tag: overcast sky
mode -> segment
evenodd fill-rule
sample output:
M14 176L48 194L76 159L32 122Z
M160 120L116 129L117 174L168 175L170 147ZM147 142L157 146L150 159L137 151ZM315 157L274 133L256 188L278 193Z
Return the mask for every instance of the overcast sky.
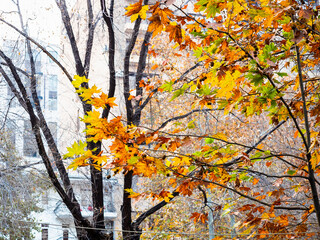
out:
M58 44L61 39L61 16L59 11L56 5L55 0L19 0L21 11L23 15L25 23L28 22L29 35L38 40ZM11 23L12 23L20 29L21 27L18 16L16 12L17 8L14 3L10 0L1 0L0 9L0 17ZM4 34L6 39L16 38L16 35L12 35L8 27L0 26L1 31L2 39ZM69 3L71 1L66 1Z

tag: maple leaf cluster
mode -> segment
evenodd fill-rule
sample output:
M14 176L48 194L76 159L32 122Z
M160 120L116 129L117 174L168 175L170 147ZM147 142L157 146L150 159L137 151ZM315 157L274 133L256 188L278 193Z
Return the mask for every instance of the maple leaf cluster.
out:
M186 197L197 193L217 192L222 189L231 201L216 209L238 217L235 226L240 234L262 239L268 236L284 236L289 239L298 236L309 237L315 234L318 229L311 224L312 220L320 222L320 205L318 197L320 152L319 147L320 103L319 99L320 23L318 10L312 4L281 0L265 0L257 2L242 0L225 1L215 0L199 0L185 5L165 4L159 1L154 4L145 5L140 1L128 6L126 14L133 22L140 18L149 22L148 31L152 32L155 40L157 36L166 36L180 54L174 56L186 65L190 53L200 67L193 78L175 77L160 79L153 85L146 81L140 81L140 85L151 98L154 93L160 94L155 100L168 104L179 104L181 118L171 118L176 124L166 128L168 122L160 122L158 130L141 126L125 125L124 119L117 117L110 120L101 118L98 108L115 107L114 98L109 98L95 86L86 89L81 86L89 81L82 77L75 77L74 85L83 99L97 108L83 118L90 141L108 141L109 158L101 152L96 158L97 165L114 169L115 173L132 171L134 175L150 178L161 176L167 180L168 188L148 193L149 197L169 203L173 198L173 190ZM70 167L84 166L89 163L88 159L93 158L82 143L71 147L66 157L78 156ZM155 63L151 69L167 76L178 66L169 66L170 59L163 57L164 61ZM213 125L205 113L222 111L214 126L202 132L201 124ZM190 217L196 222L206 223L207 213L194 212ZM192 113L199 113L194 119L175 121ZM156 50L152 49L148 53L161 60ZM133 199L142 195L127 189ZM147 96L130 96L129 100L139 100ZM190 108L183 106L187 100Z

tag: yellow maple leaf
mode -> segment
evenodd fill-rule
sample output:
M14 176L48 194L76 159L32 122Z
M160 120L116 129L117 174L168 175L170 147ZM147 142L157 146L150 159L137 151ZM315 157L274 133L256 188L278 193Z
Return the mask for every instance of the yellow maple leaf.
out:
M87 113L82 120L84 123L88 123L91 124L95 123L99 120L100 116L100 112L99 112L95 110L92 111Z
M216 96L219 97L228 99L232 97L233 92L232 91L233 89L236 85L235 80L240 77L241 73L239 71L235 71L232 75L230 72L227 72L225 78L219 82L219 86L220 88L218 91Z
M103 162L107 162L107 156L101 154L103 153L102 151L97 155L92 155L92 157L91 157L94 164L98 166L102 165Z
M81 85L81 84L89 81L89 79L88 79L84 76L75 75L74 77L74 81L73 79L72 83L75 88L79 88Z
M83 154L79 157L75 158L72 162L68 167L68 169L72 169L75 170L79 167L90 165L88 163L88 161L93 155L91 151L92 150L88 150L83 153L85 154Z
M101 89L98 89L96 85L94 85L90 88L86 89L87 88L81 89L81 93L82 92L80 95L85 101L91 99L93 94L98 93L102 92L101 91Z
M182 31L181 26L176 24L172 24L170 23L166 28L166 32L170 33L169 34L169 38L171 42L173 40L179 44L181 44L182 40Z
M213 138L220 139L224 141L227 141L228 139L226 135L222 133L217 133L211 136Z
M142 0L139 1L139 2L132 4L127 7L126 8L127 12L124 14L129 17L129 15L132 22L133 22L138 19L139 16L142 19L146 19L147 15L146 12L148 11L149 7L148 5L142 6Z
M315 169L318 164L319 164L320 160L320 156L319 151L315 151L312 155L311 159L310 160L312 168L313 169Z
M132 15L131 14L130 20L131 18L131 22L133 22L137 20L139 16L140 18L145 20L147 16L147 12L146 14L147 10L148 12L149 6L147 5L143 6L142 6L139 12Z
M114 97L110 98L108 98L105 103L106 104L110 106L111 107L118 106L118 105L114 103L114 102L116 98Z
M158 15L154 15L149 18L149 20L151 23L149 24L148 31L153 33L153 37L154 37L160 33L162 32L163 28L163 27L160 17Z
M159 200L163 200L162 199L166 202L168 202L174 197L171 192L163 190L162 190L159 195Z

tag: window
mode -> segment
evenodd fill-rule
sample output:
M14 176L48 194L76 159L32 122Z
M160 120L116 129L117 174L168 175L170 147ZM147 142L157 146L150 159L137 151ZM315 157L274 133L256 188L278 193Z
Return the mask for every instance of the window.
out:
M107 181L106 183L105 181L104 192L104 201L106 209L109 212L115 212L116 210L114 206L113 197L112 192L113 194L114 189L113 188L113 182L111 181Z
M49 91L57 91L58 85L58 79L57 75L50 75L48 79L49 80L49 84L48 88L49 86Z
M55 91L49 91L49 99L57 99L57 92Z
M41 229L42 235L42 240L48 240L48 224L41 224L42 231Z
M49 110L56 111L57 109L57 99L49 99Z
M38 151L38 149L36 141L32 131L31 124L29 120L25 120L24 122L24 126L23 143L23 150L24 156L33 157L37 157Z
M49 110L57 110L57 95L58 83L58 79L57 75L50 75L49 80L48 78L49 99Z

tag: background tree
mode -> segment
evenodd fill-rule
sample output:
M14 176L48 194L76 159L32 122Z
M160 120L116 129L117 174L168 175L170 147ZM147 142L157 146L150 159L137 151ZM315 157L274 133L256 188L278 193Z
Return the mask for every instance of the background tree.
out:
M40 171L34 169L39 162L30 164L24 161L17 153L11 142L10 134L10 130L3 125L0 134L0 160L1 168L0 178L1 192L0 197L1 201L0 216L0 226L1 232L0 239L5 239L9 238L14 239L25 239L32 238L32 230L36 229L35 219L32 218L32 213L38 212L42 211L37 205L39 197L42 191L42 187L46 186L46 181L44 180Z

